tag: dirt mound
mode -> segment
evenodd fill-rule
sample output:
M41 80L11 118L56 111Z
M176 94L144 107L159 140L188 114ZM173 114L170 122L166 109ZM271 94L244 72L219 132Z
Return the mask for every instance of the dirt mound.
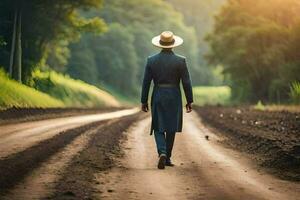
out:
M247 107L197 107L196 110L202 119L214 127L220 130L220 133L225 134L228 139L224 141L226 144L235 149L241 150L250 154L252 158L256 160L259 164L282 178L291 180L300 181L300 113L292 113L284 111L280 112L259 111L251 109Z

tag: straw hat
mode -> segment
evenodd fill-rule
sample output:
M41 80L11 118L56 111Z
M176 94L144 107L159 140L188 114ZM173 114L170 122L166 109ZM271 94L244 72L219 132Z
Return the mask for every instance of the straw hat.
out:
M152 44L158 47L163 48L173 48L179 46L183 43L183 39L178 36L174 35L171 31L164 31L159 35L153 38L152 40Z

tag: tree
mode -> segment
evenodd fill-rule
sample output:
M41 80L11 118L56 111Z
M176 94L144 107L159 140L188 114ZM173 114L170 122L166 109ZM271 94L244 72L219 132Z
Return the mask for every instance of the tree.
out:
M87 41L90 38L84 37L80 42L75 45L73 44L70 45L70 49L72 53L68 60L66 68L66 73L73 77L73 78L80 79L91 84L95 84L95 85L99 83L98 78L98 71L96 62L95 58L95 54L93 50L89 47ZM67 66L72 66L72 68L71 68Z
M213 64L222 64L225 68L224 73L229 74L232 80L232 84L234 96L241 100L249 100L254 103L259 100L268 101L279 101L287 99L290 85L294 80L299 80L299 75L292 75L287 72L296 72L295 68L299 67L299 54L294 52L297 48L296 30L299 19L298 14L300 11L300 6L295 0L279 1L275 1L271 4L267 1L257 0L253 1L241 0L230 0L217 16L215 26L213 32L207 37L210 43L211 51L208 57Z
M102 10L95 9L83 14L87 17L99 17L104 19L110 26L108 32L101 36L96 36L89 42L84 39L95 53L94 58L95 58L99 74L98 82L102 84L109 84L122 93L127 94L137 94L142 77L147 57L160 51L156 48L151 44L151 38L159 34L164 30L171 30L185 39L184 45L175 49L175 51L186 56L189 64L192 77L194 83L198 83L203 77L201 73L201 69L197 61L198 54L196 34L193 28L186 26L180 13L176 12L170 4L160 0L111 0L105 3ZM68 70L73 71L72 66L68 64ZM126 82L123 77L126 71ZM73 50L71 48L71 55Z
M22 2L18 3L20 4L15 5L14 12L13 30L12 37L12 43L11 47L9 73L11 77L20 82L22 82L21 74L22 70L22 51L21 38L22 16Z
M220 80L213 73L216 66L211 66L207 63L205 59L205 55L207 54L209 49L208 44L205 40L205 36L212 30L214 22L214 16L223 4L224 4L225 0L214 0L206 1L184 0L186 1L178 0L165 0L173 5L175 9L179 11L183 14L186 24L194 28L196 33L197 47L199 52L196 58L199 66L197 70L197 73L199 77L196 81L196 84L209 85L220 84Z
M133 45L134 39L130 33L126 28L119 24L114 24L114 23L109 26L109 31L104 34L98 39L91 40L93 45L93 50L95 53L95 55L99 77L99 81L100 80L110 85L114 85L118 91L122 91L128 94L137 95L137 79L138 65L138 61L135 49Z
M7 67L10 59L9 54L13 45L11 41L16 41L16 45L19 40L12 40L12 33L14 22L14 13L18 7L22 12L22 48L23 56L21 61L23 66L22 73L22 77L26 79L30 76L33 69L39 66L40 63L47 60L47 55L53 50L48 48L54 44L60 44L58 41L64 40L68 42L79 39L81 33L84 31L102 32L105 28L104 21L98 18L85 19L80 16L77 9L89 9L95 7L100 7L102 0L68 0L64 1L54 0L29 0L22 4L23 0L3 0L0 4L0 19L1 25L0 34L8 45L0 47L0 51L4 53L0 57L0 65ZM18 37L18 30L16 32L16 37ZM16 48L13 52L18 52ZM15 26L17 30L19 26Z

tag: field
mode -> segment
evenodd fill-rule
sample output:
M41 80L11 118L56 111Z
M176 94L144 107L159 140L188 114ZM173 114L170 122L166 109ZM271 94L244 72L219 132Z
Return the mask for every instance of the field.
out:
M194 103L197 105L226 105L230 102L231 94L231 89L227 86L198 86L193 88L194 98Z
M196 110L205 122L218 129L220 134L226 138L222 142L232 148L246 153L257 163L264 168L282 178L296 181L300 181L300 172L299 168L300 162L300 143L299 132L300 128L299 124L300 116L300 112L292 112L275 110L271 111L265 110L261 111L250 107L222 107L208 106L206 107L197 107Z

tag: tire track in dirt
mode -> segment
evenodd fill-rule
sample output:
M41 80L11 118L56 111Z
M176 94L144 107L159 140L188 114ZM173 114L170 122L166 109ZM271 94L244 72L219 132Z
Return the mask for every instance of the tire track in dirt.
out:
M85 148L80 153L76 155L65 169L56 184L54 192L44 199L53 199L57 200L64 199L76 199L80 200L85 199L92 199L98 191L94 189L94 186L101 184L95 178L94 174L100 172L107 173L104 171L115 165L114 158L123 155L119 145L121 139L125 139L123 134L133 123L142 118L145 115L135 114L110 123L109 126L103 126L96 130L96 132L91 135Z
M0 199L7 200L24 200L58 198L55 192L57 188L56 185L59 184L59 189L62 189L61 182L71 186L74 182L69 182L65 183L64 181L73 177L75 173L67 174L71 177L64 177L63 174L73 170L78 163L74 157L83 153L95 146L93 140L97 140L97 146L106 146L100 149L104 151L111 151L111 146L117 146L123 130L124 130L140 116L140 114L131 115L109 120L88 124L78 128L65 131L48 140L42 142L24 151L11 156L9 160L0 160L0 170L1 188ZM104 162L99 162L99 166L106 167L112 163L111 161L106 163L109 159L105 156ZM103 158L102 151L97 153ZM7 164L7 168L5 169L1 167ZM4 181L9 181L3 186ZM82 187L78 188L81 192ZM87 187L87 183L83 185Z
M24 178L32 171L36 168L40 166L40 164L48 159L53 155L58 152L77 137L87 131L93 127L101 125L106 122L102 121L100 122L95 122L75 129L71 129L62 132L47 140L45 140L23 151L9 156L5 158L0 160L0 195L2 195Z
M89 129L85 131L68 144L64 148L53 155L38 167L30 172L28 176L26 176L24 180L20 181L8 194L3 197L4 200L30 200L35 200L44 198L52 192L54 188L54 185L58 178L68 163L72 160L74 156L85 148L87 144L89 139L93 134L97 133L97 130L104 126L108 126L111 122L104 122L100 124L96 124Z
M136 113L138 111L137 107L132 109L128 109L105 113L77 116L61 118L52 119L21 123L17 124L3 125L0 126L1 131L0 134L0 159L4 158L14 153L22 151L36 144L41 141L46 140L52 137L60 132L65 130L82 126L89 123L111 119L120 117Z

